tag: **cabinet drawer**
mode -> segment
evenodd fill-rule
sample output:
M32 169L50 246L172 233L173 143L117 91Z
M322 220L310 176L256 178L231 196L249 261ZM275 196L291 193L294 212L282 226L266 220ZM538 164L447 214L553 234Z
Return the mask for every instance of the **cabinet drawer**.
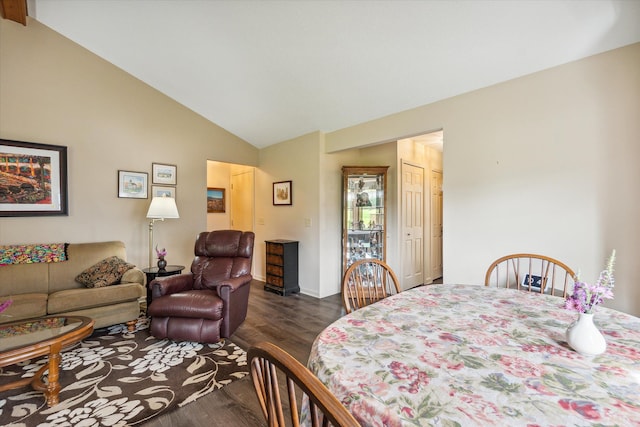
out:
M267 254L267 262L268 264L281 265L279 266L283 265L283 257L278 255Z
M283 267L269 264L267 264L267 273L275 275L280 276L282 277L284 272Z
M283 279L280 277L269 275L267 275L266 280L266 282L272 285L283 287Z
M267 253L272 254L282 255L284 252L284 248L282 244L267 243L267 245L266 249Z

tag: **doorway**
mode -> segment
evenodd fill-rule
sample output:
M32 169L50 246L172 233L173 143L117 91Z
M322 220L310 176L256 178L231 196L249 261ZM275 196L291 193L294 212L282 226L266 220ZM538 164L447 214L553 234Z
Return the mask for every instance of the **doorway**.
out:
M443 142L443 130L397 141L400 155L399 198L399 222L398 226L401 266L400 282L403 290L423 284L429 284L443 277L443 229L442 216L443 196L442 189L443 169L442 164Z
M225 212L207 213L207 230L234 229L245 231L254 231L254 204L255 168L251 166L240 165L208 160L207 165L207 187L223 189L225 196Z
M230 201L231 207L230 224L232 229L247 231L254 231L254 179L255 175L253 167L251 169L232 173L231 177L230 192Z

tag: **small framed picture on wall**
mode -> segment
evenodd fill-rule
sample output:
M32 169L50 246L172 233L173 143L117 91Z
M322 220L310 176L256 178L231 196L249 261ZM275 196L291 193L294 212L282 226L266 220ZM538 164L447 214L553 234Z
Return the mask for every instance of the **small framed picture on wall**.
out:
M162 196L170 197L175 199L176 197L176 187L166 186L158 186L152 185L151 187L152 197L164 197Z
M144 199L148 198L148 174L144 172L139 172L119 170L118 173L118 198L140 198Z
M177 166L175 165L166 164L152 163L152 184L177 185Z
M273 205L292 205L292 181L283 181L279 182L273 182Z
M225 213L225 188L207 188L207 213Z

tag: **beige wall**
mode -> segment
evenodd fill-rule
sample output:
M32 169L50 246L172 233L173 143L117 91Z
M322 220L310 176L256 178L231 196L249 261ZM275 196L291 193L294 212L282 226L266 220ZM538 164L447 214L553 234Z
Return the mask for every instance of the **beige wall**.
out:
M390 169L388 186L390 206L395 206L396 143L391 143L327 154L323 152L323 133L315 132L304 136L265 148L260 151L260 164L256 177L256 249L254 259L254 273L257 278L264 280L264 241L271 239L290 239L299 241L299 273L301 292L319 297L340 293L341 270L342 188L342 165L389 165ZM272 182L290 180L293 184L293 206L272 206ZM396 236L391 232L388 241L395 246ZM392 264L397 262L396 254L391 252ZM396 222L394 213L392 209L390 215L392 223ZM307 228L307 218L311 224Z
M609 305L640 316L640 265L634 261L640 250L639 214L640 152L640 43L484 89L327 134L314 132L260 151L33 20L26 27L0 19L0 138L69 146L70 215L66 217L0 219L0 243L68 241L73 242L118 239L126 242L130 261L142 266L147 264L147 222L144 217L150 200L117 199L116 178L118 169L150 172L152 161L178 165L177 200L181 218L156 224L156 240L169 251L168 262L190 265L194 236L207 227L205 191L207 183L206 159L256 166L256 256L253 273L264 278L264 239L287 238L300 241L301 288L308 294L323 296L338 292L340 278L341 166L348 164L388 164L396 169L400 158L395 144L364 148L437 129L445 129L444 170L444 282L480 284L489 262L503 254L523 250L543 253L559 258L583 273L583 278L594 281L612 247L618 250L616 297ZM272 182L293 180L293 206L272 206Z
M145 216L151 199L125 199L117 197L117 173L118 169L151 173L151 162L175 164L177 168L177 203L181 218L155 224L155 241L168 250L168 263L189 266L192 259L195 234L206 229L206 158L257 166L258 150L235 136L206 120L124 72L35 21L30 19L27 26L1 19L0 24L0 138L68 146L69 216L51 217L0 218L0 240L3 244L63 241L80 242L107 240L121 240L125 242L129 260L142 267L148 264L148 223Z
M521 251L539 252L560 259L581 272L584 280L595 281L613 247L618 251L615 298L606 305L640 316L640 264L636 262L640 247L640 169L636 166L640 155L640 43L629 46L446 100L324 135L329 152L442 128L446 136L443 157L444 179L444 282L481 284L487 266L500 255Z
M256 171L256 244L254 252L254 270L256 277L264 280L264 266L265 240L282 239L299 241L299 286L304 293L317 295L319 271L321 266L319 262L319 214L320 209L319 190L320 164L319 133L315 132L298 138L265 148L260 151L260 167ZM273 205L273 182L292 181L292 205Z

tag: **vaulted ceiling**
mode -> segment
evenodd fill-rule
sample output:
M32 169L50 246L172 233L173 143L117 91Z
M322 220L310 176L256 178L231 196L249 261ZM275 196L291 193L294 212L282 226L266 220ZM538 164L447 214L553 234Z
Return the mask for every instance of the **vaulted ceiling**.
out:
M28 0L30 16L259 148L317 130L328 132L395 113L640 41L640 0L506 0L322 1L92 0Z

